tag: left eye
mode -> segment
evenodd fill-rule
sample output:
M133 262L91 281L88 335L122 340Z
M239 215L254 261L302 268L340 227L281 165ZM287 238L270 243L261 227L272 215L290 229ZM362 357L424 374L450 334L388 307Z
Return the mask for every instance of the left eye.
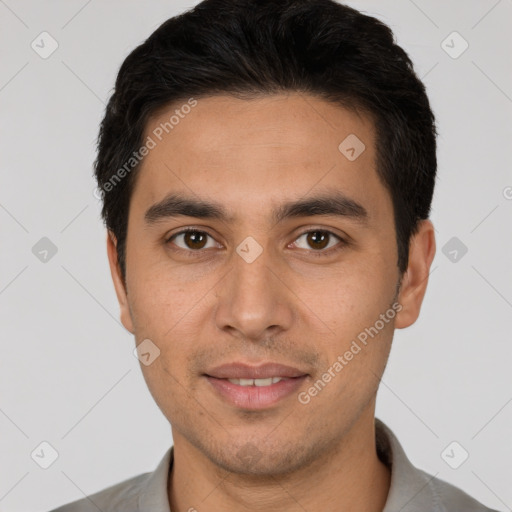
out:
M304 249L308 249L312 248L316 250L321 250L330 248L337 244L333 242L339 241L343 240L341 238L328 231L322 230L312 230L314 231L309 231L299 236L294 243L298 247ZM304 245L309 243L309 247ZM302 238L302 242L298 242L301 240Z

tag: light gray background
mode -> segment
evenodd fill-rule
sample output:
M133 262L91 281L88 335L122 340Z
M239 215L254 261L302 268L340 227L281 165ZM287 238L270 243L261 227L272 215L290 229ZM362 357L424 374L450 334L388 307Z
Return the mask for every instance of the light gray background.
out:
M0 217L2 240L0 255L0 511L44 511L155 467L172 440L168 423L151 398L133 353L134 341L118 321L118 308L107 264L104 229L99 217L100 205L93 193L92 165L98 128L119 67L126 55L166 19L197 3L193 1L54 0L50 1L0 0L0 109L2 116L0 139ZM511 0L435 1L418 0L350 1L350 5L389 23L426 84L439 125L439 177L431 216L436 227L438 248L420 320L411 328L396 332L392 354L379 392L377 415L394 429L414 465L457 485L490 507L503 511L512 508L512 369L512 269L512 156ZM58 450L59 458L47 469L40 468L29 454L45 440ZM467 461L454 471L440 454L454 439L470 453ZM48 59L42 59L30 46L43 30L49 32L60 46ZM469 43L469 48L455 60L440 45L455 30ZM47 237L59 248L57 254L43 264L31 251L40 238ZM454 235L468 247L468 252L454 264L441 250ZM461 40L447 40L454 50L460 49Z

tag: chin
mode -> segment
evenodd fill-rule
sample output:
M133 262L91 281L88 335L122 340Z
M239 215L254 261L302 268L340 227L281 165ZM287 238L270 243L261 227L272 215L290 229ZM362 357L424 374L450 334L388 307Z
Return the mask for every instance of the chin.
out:
M224 470L234 474L258 477L274 477L281 476L296 472L313 462L319 454L318 446L311 446L305 447L303 443L298 442L293 443L277 440L272 447L264 443L250 442L236 443L230 442L229 446L219 446L219 450L202 450L205 455L216 465Z

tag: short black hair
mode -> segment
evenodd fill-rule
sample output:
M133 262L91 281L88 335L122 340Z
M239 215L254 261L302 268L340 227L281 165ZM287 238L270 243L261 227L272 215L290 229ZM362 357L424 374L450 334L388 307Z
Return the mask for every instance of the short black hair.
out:
M294 92L309 94L368 115L374 124L376 132L377 174L392 197L398 252L397 265L401 275L407 269L410 238L417 232L420 220L429 217L437 167L435 119L423 84L416 74L408 54L396 44L391 29L379 20L332 0L204 0L189 11L167 20L155 30L145 42L134 49L122 63L99 132L95 174L103 202L102 217L117 241L117 255L123 279L126 275L125 255L129 204L140 161L132 156L142 147L147 120L174 102L224 94L245 99L261 96Z

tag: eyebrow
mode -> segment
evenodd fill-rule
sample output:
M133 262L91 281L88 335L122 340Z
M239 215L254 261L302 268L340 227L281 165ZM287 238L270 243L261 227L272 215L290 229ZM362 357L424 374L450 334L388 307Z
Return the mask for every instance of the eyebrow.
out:
M361 224L367 224L369 219L368 212L364 206L343 194L338 192L288 202L281 205L272 211L272 219L276 224L286 219L319 215L340 217L355 221ZM161 201L151 206L146 212L144 217L147 225L153 225L163 220L180 216L219 220L228 223L234 220L235 216L229 214L225 207L218 203L175 194L170 194Z

